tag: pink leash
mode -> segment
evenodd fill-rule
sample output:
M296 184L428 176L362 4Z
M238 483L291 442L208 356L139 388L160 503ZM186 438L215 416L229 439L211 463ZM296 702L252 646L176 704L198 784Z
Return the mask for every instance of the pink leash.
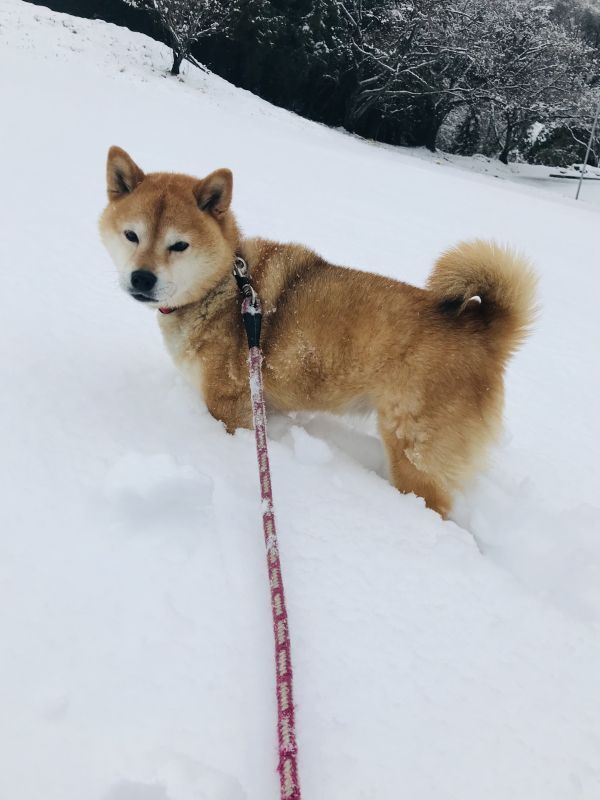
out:
M288 616L286 608L273 505L273 498L269 462L262 374L262 353L260 347L260 335L262 312L260 301L249 281L247 263L241 258L236 256L233 272L243 297L242 306L242 315L248 339L249 351L249 376L263 515L263 527L267 558L275 646L276 686L278 713L278 733L280 792L281 800L301 800L297 761L297 748L293 694L293 677Z

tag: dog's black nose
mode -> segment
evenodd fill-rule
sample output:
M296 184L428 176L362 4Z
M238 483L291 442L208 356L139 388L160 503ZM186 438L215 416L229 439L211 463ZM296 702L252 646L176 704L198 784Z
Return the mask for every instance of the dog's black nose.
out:
M131 284L133 288L139 292L148 292L153 288L156 283L157 279L156 275L152 272L143 269L141 270L135 270L131 275Z

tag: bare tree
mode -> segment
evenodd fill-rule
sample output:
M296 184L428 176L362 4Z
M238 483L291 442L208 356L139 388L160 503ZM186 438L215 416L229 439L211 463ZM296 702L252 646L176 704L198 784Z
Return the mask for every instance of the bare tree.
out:
M190 58L191 47L203 37L217 30L224 20L227 14L227 5L226 0L129 0L130 4L140 8L145 8L156 17L168 36L173 55L173 62L171 70L171 75L178 75L183 61Z
M358 80L349 115L350 126L373 109L383 118L405 122L416 142L435 150L438 133L445 120L459 110L475 121L481 113L489 113L496 133L501 160L506 162L511 151L532 123L576 118L575 107L591 75L591 49L552 20L547 7L534 0L375 0L367 4L360 0L338 0L349 26Z
M502 0L502 26L492 26L496 33L487 37L492 55L491 66L481 94L490 109L500 147L499 159L507 164L510 152L521 137L534 122L549 124L560 122L568 123L579 118L583 99L586 93L586 85L595 69L592 49L551 20L545 7L524 3L520 0Z
M459 0L449 4L446 0L381 0L366 11L360 0L342 0L342 7L351 25L351 34L359 78L351 109L351 123L375 107L384 117L407 116L418 121L421 141L433 151L440 126L453 109L469 103L481 82L479 65L483 48L481 33L482 24L481 1Z

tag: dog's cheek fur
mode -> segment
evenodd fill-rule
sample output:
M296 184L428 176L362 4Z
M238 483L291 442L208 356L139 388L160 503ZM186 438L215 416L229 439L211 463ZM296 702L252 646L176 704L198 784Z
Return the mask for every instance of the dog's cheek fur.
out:
M202 297L214 287L225 275L228 270L231 259L231 252L224 244L222 238L216 239L208 249L205 243L196 243L193 236L192 241L190 247L182 253L173 254L164 268L158 271L159 275L175 286L175 291L171 298L171 303L175 306L194 301Z
M100 223L100 233L102 241L108 252L119 274L122 283L131 271L131 262L135 255L135 246L127 240L121 231L116 230L114 226L108 220L103 217Z

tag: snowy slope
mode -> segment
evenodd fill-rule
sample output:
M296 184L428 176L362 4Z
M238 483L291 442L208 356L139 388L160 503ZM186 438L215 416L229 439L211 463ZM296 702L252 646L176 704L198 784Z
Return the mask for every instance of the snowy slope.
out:
M529 187L568 199L574 199L578 188L581 164L566 168L550 167L517 162L512 162L506 165L496 159L479 154L472 157L467 157L438 151L434 155L424 148L412 150L413 155L442 167L449 165L471 173L489 176L502 181L514 182L524 188ZM587 165L585 175L585 180L580 191L580 202L600 206L600 168Z
M382 452L368 422L304 416L271 419L274 485L293 635L303 791L307 800L593 800L600 797L600 554L598 351L600 342L597 208L381 147L309 123L197 70L188 69L183 82L164 76L169 54L160 44L110 25L81 21L13 0L0 0L1 150L0 262L5 293L0 343L2 459L0 521L0 799L11 800L273 800L277 797L271 633L252 434L227 435L176 373L164 351L153 316L121 293L95 227L104 199L104 160L109 144L121 144L147 170L169 169L200 174L229 165L236 175L234 207L246 232L309 243L330 259L423 284L435 255L460 238L485 235L512 242L530 255L540 271L542 312L534 335L509 367L506 436L481 480L458 503L454 522L443 523L414 496L401 496L386 483Z

